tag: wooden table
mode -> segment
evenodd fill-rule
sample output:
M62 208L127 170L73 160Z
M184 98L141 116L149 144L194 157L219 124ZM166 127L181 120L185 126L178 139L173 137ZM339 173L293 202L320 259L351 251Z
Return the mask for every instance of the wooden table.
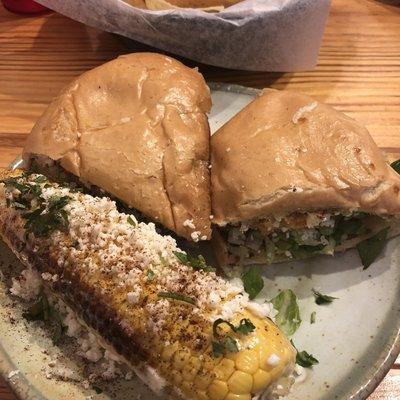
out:
M290 73L258 73L231 71L201 66L201 70L208 79L236 83L259 88L269 86L281 89L288 88L303 91L333 105L366 125L379 145L394 157L400 156L400 1L380 0L334 0L316 70L310 72ZM65 84L80 73L128 51L123 43L113 35L90 28L54 13L32 18L13 15L0 6L0 167L6 167L20 152L27 134L36 120L50 101ZM392 370L369 400L400 400L400 363ZM0 400L15 399L4 383L0 382Z

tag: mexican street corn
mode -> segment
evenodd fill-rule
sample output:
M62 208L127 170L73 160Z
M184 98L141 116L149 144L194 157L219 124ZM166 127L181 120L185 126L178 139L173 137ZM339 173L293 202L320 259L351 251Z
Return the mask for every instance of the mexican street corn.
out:
M46 288L63 300L91 328L121 356L146 383L160 394L177 398L207 400L247 400L272 391L278 382L288 382L295 363L295 349L268 317L272 311L268 302L262 305L250 301L242 286L230 283L217 276L202 257L192 258L177 248L173 238L157 234L153 224L138 223L134 217L118 212L114 202L106 198L94 197L48 181L43 175L25 173L21 175L6 178L0 185L0 231L2 238L26 266L46 275Z

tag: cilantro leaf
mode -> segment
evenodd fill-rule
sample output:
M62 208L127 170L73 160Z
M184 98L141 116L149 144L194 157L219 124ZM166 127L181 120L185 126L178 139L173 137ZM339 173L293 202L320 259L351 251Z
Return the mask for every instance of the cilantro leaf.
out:
M315 299L315 303L318 305L320 305L329 304L333 302L333 300L338 299L338 298L322 294L314 289L312 289Z
M227 353L235 353L239 351L239 349L237 343L235 339L229 336L225 336L220 342L213 341L212 344L212 349L214 357L219 357L224 355Z
M154 270L153 272L150 268L147 272L147 279L148 281L152 281L154 279L155 275Z
M278 326L287 336L291 336L296 332L299 327L301 323L300 313L299 308L297 302L297 297L293 291L288 289L282 291L274 298L271 301L274 307L278 312L278 313L275 319Z
M315 311L311 313L310 320L310 324L314 324L316 320L316 313Z
M202 255L200 255L197 257L193 257L185 253L177 251L174 251L173 253L181 263L189 266L196 270L202 270L206 272L215 272L215 269L212 267L207 265L206 261Z
M131 216L128 216L127 221L130 225L135 226L136 226L136 223Z
M292 339L290 342L295 349L296 351L296 363L301 366L305 368L310 368L314 365L319 363L319 361L312 355L305 351L303 351L299 352L294 343Z
M242 279L244 286L245 291L249 294L249 299L251 300L255 298L260 292L264 286L264 282L261 275L261 269L256 266L252 266L242 275Z
M236 327L231 323L221 318L219 318L213 322L213 334L216 338L217 337L219 336L218 331L218 326L222 324L224 324L228 325L233 332L243 335L247 335L255 330L255 326L254 325L249 319L245 318L241 319L241 320L238 326Z
M356 247L360 256L364 270L368 268L377 258L380 255L384 248L386 243L389 227L387 227L379 232L375 235L359 243Z
M305 368L310 368L314 365L319 363L319 362L314 356L310 354L305 351L300 351L302 352L297 352L296 359L296 363L301 366Z
M194 305L196 305L196 301L192 298L179 293L167 292L159 292L158 295L158 297L168 299L176 300L188 303Z
M255 330L256 327L255 326L249 319L246 318L241 320L239 326L235 328L235 332L240 334L243 335L247 335Z

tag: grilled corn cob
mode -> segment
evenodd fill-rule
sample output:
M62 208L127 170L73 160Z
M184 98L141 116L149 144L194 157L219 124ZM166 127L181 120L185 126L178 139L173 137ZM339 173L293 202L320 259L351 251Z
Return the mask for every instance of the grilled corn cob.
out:
M3 239L25 265L47 275L52 273L53 279L45 281L49 288L74 310L83 321L94 330L153 388L159 388L158 393L178 398L205 400L248 400L271 389L280 378L288 376L294 368L295 350L275 325L267 317L270 311L269 304L259 305L249 301L241 286L228 283L211 271L202 258L192 259L178 249L172 237L158 235L153 224L138 223L133 217L118 212L114 202L106 198L96 198L50 182L42 175L24 174L4 180L0 187L0 232Z

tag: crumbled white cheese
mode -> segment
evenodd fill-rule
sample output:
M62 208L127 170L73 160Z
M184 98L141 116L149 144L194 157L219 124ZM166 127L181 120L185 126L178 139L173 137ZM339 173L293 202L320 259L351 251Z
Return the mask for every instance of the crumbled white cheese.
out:
M67 328L66 334L70 337L78 337L81 332L81 325L76 318L74 313L70 310L69 309L63 321L63 323Z
M307 372L305 368L297 364L296 365L294 371L295 382L297 383L301 383L305 381L307 377Z
M266 302L265 302L261 304L254 301L249 301L246 308L252 312L256 317L262 318L266 318L268 317L272 319L276 316L277 311L273 307L272 303Z
M315 101L304 106L299 108L295 113L292 118L292 122L295 124L297 124L300 119L304 118L304 114L313 110L317 107L317 103Z
M8 379L12 379L14 376L18 375L20 371L18 370L13 370L11 371L10 371L8 375Z
M184 227L187 227L194 230L195 228L196 230L196 228L193 222L193 219L188 219L184 221L183 224Z
M132 291L127 293L128 302L132 305L136 304L139 301L141 293L141 288L142 287L138 286Z
M39 294L41 290L42 280L39 273L31 269L25 269L18 278L12 278L12 286L9 291L14 295L19 297L25 300L32 300L36 298Z
M267 364L272 367L274 367L278 366L281 360L279 356L274 353L270 355L270 356L267 360Z
M209 304L210 308L214 309L218 307L221 301L221 297L215 292L211 292L209 296Z
M200 237L201 233L200 231L195 231L191 233L191 237L194 242L198 242Z
M46 272L41 274L41 278L45 281L52 282L56 282L58 279L58 275L56 274L52 275L51 273Z

